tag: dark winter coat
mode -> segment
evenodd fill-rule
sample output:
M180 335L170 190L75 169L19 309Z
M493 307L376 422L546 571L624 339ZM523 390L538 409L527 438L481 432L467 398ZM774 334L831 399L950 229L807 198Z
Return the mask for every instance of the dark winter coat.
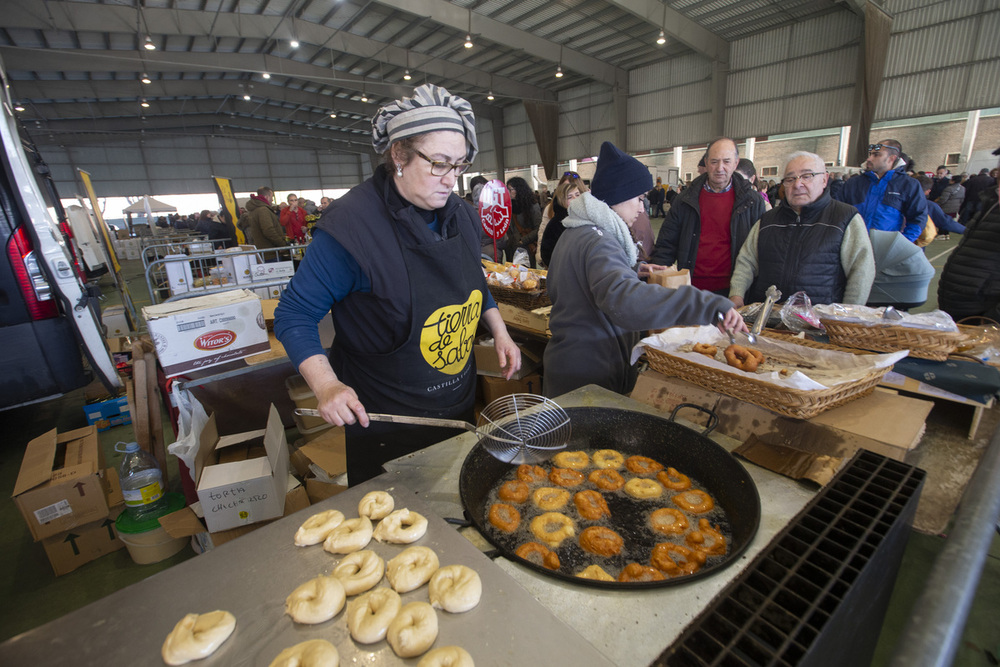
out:
M1000 228L1000 208L998 204L997 193L993 192L984 202L982 212L967 225L965 233L958 246L949 257L942 272L938 287L938 303L940 308L948 313L956 320L971 316L982 315L996 319L1000 316Z

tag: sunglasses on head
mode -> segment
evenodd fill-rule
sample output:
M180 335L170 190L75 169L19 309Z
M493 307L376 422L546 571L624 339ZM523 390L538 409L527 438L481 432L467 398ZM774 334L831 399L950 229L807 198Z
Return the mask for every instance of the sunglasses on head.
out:
M868 144L868 150L869 154L875 152L877 152L884 149L893 151L899 153L900 151L896 147L882 144Z
M579 174L576 172L570 171L566 171L568 172L564 172L563 177L566 177L579 178Z

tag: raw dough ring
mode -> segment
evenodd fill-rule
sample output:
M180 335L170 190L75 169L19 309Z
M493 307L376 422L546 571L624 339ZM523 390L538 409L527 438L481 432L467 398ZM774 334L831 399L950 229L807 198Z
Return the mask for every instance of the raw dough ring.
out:
M409 544L423 537L427 530L428 524L427 519L419 513L404 508L395 511L383 518L374 531L374 536L377 541L401 544Z
M564 514L555 512L547 512L532 518L530 525L530 529L537 539L552 548L557 548L561 542L575 534L575 527L572 519Z
M724 353L727 363L733 367L746 372L755 372L759 364L764 362L764 355L758 350L734 344L727 347Z
M295 533L294 542L295 546L311 546L324 541L331 531L341 524L345 518L344 514L338 510L332 509L315 514L306 520Z
M624 456L616 450L608 449L602 449L596 451L593 456L593 462L595 467L603 469L608 468L616 469L621 467L624 463Z
M339 653L334 645L324 639L314 639L305 641L285 649L270 663L269 667L339 667Z
M590 458L586 452L582 451L563 451L556 454L552 459L554 464L560 468L579 470L583 469L589 466L590 462Z
M567 504L571 496L570 492L566 490L553 487L543 487L535 490L532 496L533 502L541 509L545 511L552 511L560 509Z
M490 524L499 530L506 533L512 533L519 527L521 519L520 512L512 505L505 503L494 503L490 509L488 517Z
M349 554L333 569L332 576L338 579L343 586L346 595L353 596L369 590L377 584L381 579L385 570L385 561L372 550L361 550Z
M334 617L343 607L346 598L345 589L340 580L333 576L319 576L300 585L285 599L285 611L295 622L303 624L315 624L322 623Z
M679 472L674 467L669 467L664 471L657 472L657 479L662 485L668 489L678 491L682 491L691 487L691 481L689 477Z
M336 554L348 554L364 548L371 540L373 533L372 522L366 517L346 520L337 527L329 534L324 542L323 548L328 552Z
M389 582L393 589L399 593L404 593L414 590L427 583L440 566L439 558L434 550L425 546L411 546L387 562L386 573Z
M359 516L364 516L368 518L372 521L376 521L383 518L393 511L394 507L394 501L391 495L384 491L373 491L368 493L359 501L358 510Z
M161 650L161 654L165 663L174 666L205 658L215 652L228 638L236 627L235 617L229 611L218 610L203 614L189 613L180 620L166 638Z
M624 491L629 495L639 499L646 499L658 497L662 494L663 488L658 482L651 479L641 478L633 478L624 485Z
M711 511L714 507L714 502L709 494L699 489L690 489L672 497L672 502L683 510L690 512L699 514Z
M350 601L347 606L346 618L347 626L353 639L357 642L363 644L369 644L377 642L385 638L390 623L399 612L402 605L400 596L394 591L388 588L382 587L368 592Z
M471 655L463 648L456 646L444 646L429 651L418 663L417 667L474 667L474 662Z
M476 571L464 565L451 565L438 569L431 578L429 586L429 598L432 606L453 613L460 613L468 611L478 605L482 594L482 583L480 577Z
M386 638L396 655L402 658L415 657L424 653L429 649L436 639L438 634L438 621L436 613L429 603L419 601L415 601L405 604L389 625Z
M692 351L701 354L714 358L718 351L718 348L714 345L702 343L697 343L692 346Z

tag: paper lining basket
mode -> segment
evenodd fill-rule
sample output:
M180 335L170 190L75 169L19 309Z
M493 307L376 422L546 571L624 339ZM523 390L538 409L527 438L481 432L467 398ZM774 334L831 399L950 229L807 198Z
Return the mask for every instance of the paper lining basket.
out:
M547 292L544 288L530 291L505 286L493 285L487 285L490 291L496 301L509 304L525 310L532 310L551 305L551 301L548 296Z
M802 419L807 419L871 393L884 375L890 370L892 366L874 370L862 378L825 389L812 391L781 387L750 376L743 376L698 364L675 355L647 347L645 352L651 368L668 376L675 376L703 387L765 408L782 415ZM780 337L784 341L809 347L832 349L837 347L813 342Z
M858 323L827 319L821 321L832 343L850 348L883 352L892 352L909 349L911 357L939 361L943 361L967 338L964 332L946 332L929 329L895 326L865 326Z

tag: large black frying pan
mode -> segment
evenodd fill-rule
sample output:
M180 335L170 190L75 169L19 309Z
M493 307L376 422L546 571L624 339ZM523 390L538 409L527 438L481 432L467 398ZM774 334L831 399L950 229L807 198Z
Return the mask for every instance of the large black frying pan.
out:
M731 533L726 557L712 559L699 571L691 575L652 582L632 583L607 582L581 578L561 571L554 571L518 558L514 553L517 545L505 540L488 522L487 515L491 503L490 492L514 467L493 457L480 445L475 445L462 465L459 490L466 515L501 554L545 575L578 584L607 588L649 588L682 584L712 575L736 560L749 545L757 531L760 519L760 499L754 482L742 465L727 451L704 435L713 428L700 433L673 421L676 411L668 419L645 413L613 408L566 408L573 430L567 449L617 449L625 455L644 455L676 468L696 480L725 512Z

